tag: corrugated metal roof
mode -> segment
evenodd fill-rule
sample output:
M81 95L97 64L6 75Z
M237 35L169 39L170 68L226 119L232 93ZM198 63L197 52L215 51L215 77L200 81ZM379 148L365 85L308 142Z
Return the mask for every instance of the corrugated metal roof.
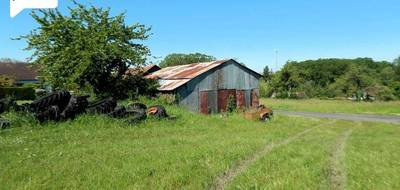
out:
M226 62L227 62L227 60L223 60L221 61L217 61L200 63L196 63L187 65L183 65L168 67L164 68L149 75L145 77L147 78L158 79L170 80L185 79L192 79L216 67Z
M154 70L160 70L161 68L159 66L152 64L150 65L148 65L143 67L139 66L141 67L129 68L126 72L126 74L133 74L133 75L141 73L144 75L146 75L150 73L149 71Z
M161 80L163 79L159 80L160 88L159 86L158 90L163 91L170 91L174 90L178 87L181 86L186 83L190 81L192 79L185 79L169 80Z
M226 60L222 60L218 61L200 63L197 63L186 65L173 66L164 68L151 74L146 76L146 78L159 79L160 86L157 90L164 91L172 91L188 82L192 79L218 66L228 61Z
M196 63L187 65L183 65L167 67L152 73L146 76L146 78L155 79L159 79L160 86L157 90L164 91L170 91L174 90L179 87L188 82L192 79L210 70L230 61L232 60L221 60L217 61L200 63ZM243 66L245 68L255 73L257 73L248 68Z

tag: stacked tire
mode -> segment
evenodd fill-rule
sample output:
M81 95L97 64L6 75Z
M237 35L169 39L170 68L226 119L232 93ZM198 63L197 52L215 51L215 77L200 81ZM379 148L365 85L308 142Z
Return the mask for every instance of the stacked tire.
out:
M90 105L89 106L87 109L88 112L94 114L108 114L114 111L117 105L117 101L113 98L111 97L94 103Z
M135 103L131 104L126 107L122 106L117 106L117 101L111 97L90 104L88 100L89 96L73 96L67 91L64 90L55 92L36 100L30 104L17 105L16 102L10 99L0 99L0 114L13 108L17 111L34 113L33 114L40 123L51 121L64 121L69 119L73 119L78 115L83 113L96 114L106 114L110 117L115 118L127 118L130 124L135 124L144 120L149 116L157 118L164 118L168 117L166 110L163 106L159 105L152 106L149 108L145 105L141 103ZM8 128L10 125L9 121L0 118L0 129Z

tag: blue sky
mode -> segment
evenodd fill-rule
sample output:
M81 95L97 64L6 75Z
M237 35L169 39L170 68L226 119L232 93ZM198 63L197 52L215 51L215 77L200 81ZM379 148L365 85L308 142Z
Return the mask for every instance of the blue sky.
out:
M146 43L151 49L153 56L161 57L174 52L200 52L213 55L220 59L235 58L259 72L266 65L276 69L274 49L278 49L278 67L282 66L287 60L300 60L326 58L345 58L370 57L379 60L386 60L391 61L400 54L400 0L302 0L256 0L241 1L215 0L117 0L77 0L82 3L105 7L111 7L113 13L126 11L128 24L138 22L152 27L152 36ZM9 39L26 33L38 26L29 15L30 10L25 10L12 20L9 16L9 0L0 0L0 57L7 57L22 60L30 56L30 52L22 51L26 44L23 42ZM59 0L59 8L63 10L71 4L69 0Z

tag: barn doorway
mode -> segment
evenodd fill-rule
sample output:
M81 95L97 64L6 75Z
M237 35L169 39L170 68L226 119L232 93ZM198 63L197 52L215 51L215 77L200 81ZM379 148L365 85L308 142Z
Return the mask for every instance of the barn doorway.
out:
M226 89L222 90L218 90L218 111L221 112L225 112L227 109L229 96L233 96L235 99L236 101L236 90L234 89Z

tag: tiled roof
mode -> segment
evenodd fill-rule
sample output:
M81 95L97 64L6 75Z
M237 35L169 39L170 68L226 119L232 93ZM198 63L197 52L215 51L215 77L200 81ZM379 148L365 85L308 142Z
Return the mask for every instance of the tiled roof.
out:
M37 80L38 75L37 68L36 70L34 66L24 63L20 62L0 62L0 75L5 75L13 77L15 77L16 80Z

